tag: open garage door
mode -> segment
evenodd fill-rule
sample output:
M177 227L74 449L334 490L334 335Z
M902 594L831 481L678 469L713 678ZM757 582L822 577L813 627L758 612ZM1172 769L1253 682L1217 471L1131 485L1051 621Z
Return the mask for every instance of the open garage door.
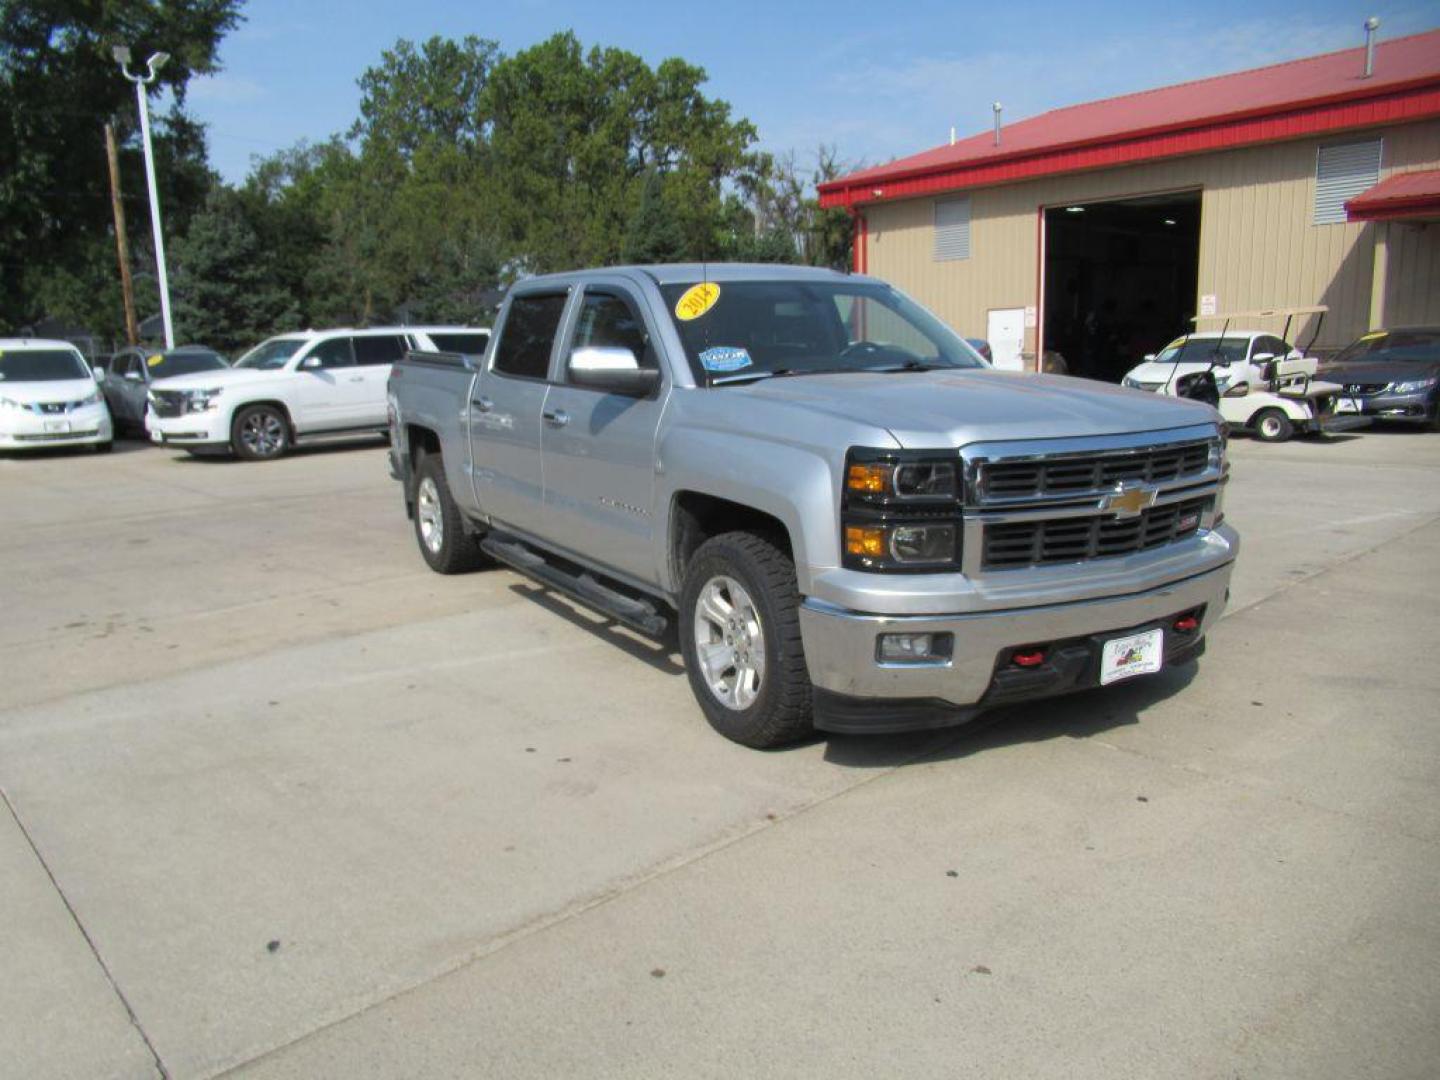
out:
M1198 191L1050 207L1045 209L1044 349L1063 354L1070 374L1116 382L1147 353L1151 353L1188 328L1195 310L1198 275L1200 195Z

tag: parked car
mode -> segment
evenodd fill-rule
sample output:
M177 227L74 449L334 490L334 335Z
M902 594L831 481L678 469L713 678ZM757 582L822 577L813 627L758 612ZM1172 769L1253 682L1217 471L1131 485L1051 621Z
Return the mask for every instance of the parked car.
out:
M0 339L0 450L19 450L72 445L87 445L102 453L112 450L113 424L92 370L76 347L64 341L39 339Z
M489 337L488 329L455 326L312 330L272 337L244 354L232 367L155 380L149 387L146 426L152 441L198 453L230 452L247 461L279 457L297 443L385 433L387 422L386 385L392 364L408 350L483 353Z
M510 290L485 357L413 354L393 368L391 462L424 561L447 574L491 557L648 635L676 624L692 688L707 719L723 735L752 747L778 746L812 731L887 732L963 723L985 708L1113 682L1193 660L1225 603L1239 537L1222 519L1226 461L1219 415L1209 405L1063 377L994 371L936 317L881 280L808 268L711 264L594 270L531 279Z
M1375 330L1363 335L1319 370L1324 379L1343 385L1350 407L1377 420L1427 425L1433 430L1440 430L1440 327L1431 326Z
M988 363L993 363L993 352L989 342L987 340L978 338L964 338L965 342L969 345Z
M230 366L222 354L203 346L190 345L171 350L154 352L135 347L122 349L96 368L106 401L117 429L144 436L147 430L146 418L149 407L149 392L152 385L167 378L226 370Z

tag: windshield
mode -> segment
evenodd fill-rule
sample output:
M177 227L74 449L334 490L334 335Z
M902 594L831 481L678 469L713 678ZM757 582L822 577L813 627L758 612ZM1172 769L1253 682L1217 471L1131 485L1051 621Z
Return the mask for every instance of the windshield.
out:
M838 280L834 283L757 281L667 285L660 288L696 377L701 383L770 376L869 371L896 371L986 367L978 355L940 321L889 285Z
M486 351L489 335L484 330L474 332L455 332L449 333L429 332L428 336L438 350L469 355L479 355Z
M1229 339L1215 338L1182 338L1170 343L1155 358L1156 362L1169 364L1182 363L1214 363L1222 365L1244 361L1249 343L1248 339L1242 338Z
M146 361L151 379L159 379L224 369L228 366L223 357L214 352L195 350L182 351L150 355Z
M1334 358L1334 363L1380 361L1393 362L1400 361L1440 363L1440 331L1397 331L1393 333L1377 331L1365 335L1347 347Z
M284 367L287 361L305 345L304 339L295 339L275 338L264 342L248 352L236 362L235 367L263 370L276 370Z
M0 381L13 382L33 382L93 379L91 370L78 353L67 349L27 349L15 351L0 351Z

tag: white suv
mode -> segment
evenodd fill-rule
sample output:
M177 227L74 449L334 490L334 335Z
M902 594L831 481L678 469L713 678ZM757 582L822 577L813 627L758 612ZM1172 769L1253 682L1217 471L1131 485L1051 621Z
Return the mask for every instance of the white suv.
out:
M297 442L385 433L387 429L387 383L392 365L407 349L481 354L489 341L489 329L462 327L390 327L296 332L270 338L243 355L232 368L158 380L151 385L145 426L153 442L178 446L194 453L233 451L240 459L263 460L278 457Z
M112 421L93 372L75 346L63 341L36 339L0 339L0 450L18 450L71 445L91 445L99 452L108 452L112 447L113 432Z

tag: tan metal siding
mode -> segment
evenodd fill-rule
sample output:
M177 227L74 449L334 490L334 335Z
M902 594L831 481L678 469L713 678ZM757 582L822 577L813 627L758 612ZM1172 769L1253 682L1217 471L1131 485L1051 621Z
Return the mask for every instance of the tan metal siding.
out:
M1326 303L1330 308L1318 345L1339 346L1368 328L1375 226L1362 223L1312 225L1318 147L1377 136L1383 139L1382 173L1440 167L1440 122L1430 121L1323 139L1310 139L971 191L971 258L939 263L933 259L933 198L866 206L869 229L868 271L909 291L966 336L984 336L987 310L1038 305L1040 214L1041 207L1199 188L1202 192L1198 295L1215 294L1222 311ZM1440 293L1440 256L1436 253L1438 225L1421 230L1408 225L1393 230L1389 283L1395 307L1387 312L1388 322L1435 320ZM1027 349L1035 348L1033 333L1027 335Z

